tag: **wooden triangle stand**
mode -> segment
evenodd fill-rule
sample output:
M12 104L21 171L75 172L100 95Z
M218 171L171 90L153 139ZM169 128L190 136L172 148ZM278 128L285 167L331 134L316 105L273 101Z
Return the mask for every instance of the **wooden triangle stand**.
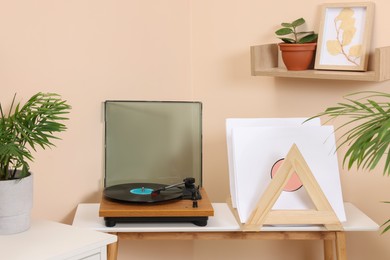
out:
M263 225L323 225L328 230L335 231L339 231L343 230L342 226L325 195L316 180L297 146L293 144L283 163L260 199L248 222L243 225L243 231L260 231ZM273 206L279 197L286 184L294 172L298 175L302 183L316 208L313 210L272 210Z

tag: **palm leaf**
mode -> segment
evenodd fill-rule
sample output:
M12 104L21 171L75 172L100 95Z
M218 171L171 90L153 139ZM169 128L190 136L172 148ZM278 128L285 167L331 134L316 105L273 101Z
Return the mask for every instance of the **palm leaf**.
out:
M387 225L388 226L384 228L382 232L382 234L390 230L390 220L389 218L386 222L381 225L381 227L382 227Z
M337 150L342 146L349 146L343 158L343 165L347 165L350 170L354 165L359 169L374 170L382 159L385 159L385 165L383 169L383 174L390 175L390 102L379 102L373 99L379 98L382 99L390 99L390 94L372 91L367 92L360 92L346 96L345 99L347 102L338 103L337 106L330 107L315 116L308 119L310 120L316 117L327 117L326 123L341 117L347 120L336 128L335 131L346 130L338 139Z
M0 123L0 179L13 179L17 168L21 170L22 174L28 174L29 167L28 162L34 159L29 149L36 150L37 146L43 149L53 146L52 140L59 139L55 134L66 130L66 126L59 121L68 120L65 115L69 113L70 107L64 99L63 101L58 94L52 93L37 93L30 98L27 102L22 105L20 103L16 103L14 95L10 109L6 116L0 103L0 115L1 113ZM8 170L11 166L14 170Z

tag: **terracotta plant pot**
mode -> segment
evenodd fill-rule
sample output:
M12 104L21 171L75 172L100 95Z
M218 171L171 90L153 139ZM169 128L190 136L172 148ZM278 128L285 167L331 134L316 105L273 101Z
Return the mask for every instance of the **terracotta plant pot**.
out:
M279 45L280 50L282 53L282 58L285 65L288 70L304 70L309 69L312 63L316 48L316 43L293 44L281 43Z

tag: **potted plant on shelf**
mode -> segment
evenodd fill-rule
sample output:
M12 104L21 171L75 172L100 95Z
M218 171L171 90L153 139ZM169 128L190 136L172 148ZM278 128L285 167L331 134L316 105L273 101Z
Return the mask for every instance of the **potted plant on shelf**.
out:
M14 96L10 108L6 110L0 103L0 234L9 234L18 233L27 230L30 226L30 214L32 206L32 175L30 171L29 162L33 160L32 151L36 151L37 147L45 148L53 146L52 139L60 139L53 134L66 130L66 126L60 122L69 119L64 115L68 113L71 107L58 95L53 93L37 93L30 98L25 104L16 103L16 93Z
M325 111L311 118L323 116L329 117L327 122L340 117L345 117L350 118L344 123L339 127L335 131L345 129L345 133L341 135L337 149L342 146L348 145L349 147L346 152L343 159L343 165L347 164L349 170L355 165L357 169L374 170L378 165L380 161L384 162L383 175L390 176L390 94L372 91L360 92L345 96L347 103L340 103L336 106L327 108ZM383 224L383 233L390 230L390 219Z
M283 43L279 43L279 47L282 54L282 58L285 65L288 70L305 70L309 68L312 63L316 48L316 43L318 36L314 31L297 31L297 28L305 23L305 21L302 17L290 23L281 23L282 28L278 29L275 33L283 41ZM290 35L290 37L286 37Z

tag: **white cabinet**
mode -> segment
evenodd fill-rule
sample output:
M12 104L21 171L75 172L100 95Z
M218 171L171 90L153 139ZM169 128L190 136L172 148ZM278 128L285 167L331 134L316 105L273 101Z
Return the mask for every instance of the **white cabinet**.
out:
M24 232L17 234L0 236L1 259L24 260L77 260L81 259L86 260L107 260L107 252L106 245L117 242L117 237L113 235L63 224L45 220L33 220L31 228Z

